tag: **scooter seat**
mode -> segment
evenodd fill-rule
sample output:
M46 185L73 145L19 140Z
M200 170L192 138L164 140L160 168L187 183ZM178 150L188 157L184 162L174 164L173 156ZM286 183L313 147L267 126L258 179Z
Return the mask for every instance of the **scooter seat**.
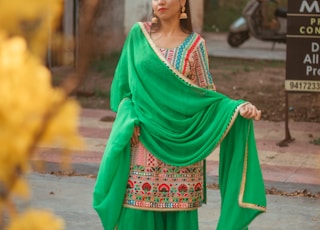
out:
M286 18L287 16L287 9L283 8L277 8L275 11L275 16L277 17Z

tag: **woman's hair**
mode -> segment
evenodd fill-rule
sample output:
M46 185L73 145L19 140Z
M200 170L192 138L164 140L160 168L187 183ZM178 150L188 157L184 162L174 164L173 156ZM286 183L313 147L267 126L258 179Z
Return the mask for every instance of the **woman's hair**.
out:
M191 12L189 2L189 0L186 0L185 8L185 12L187 15L188 16L187 19L181 19L180 22L180 26L182 30L186 33L192 33L193 31L192 23L191 18ZM158 19L158 23L152 23L151 30L151 32L155 32L160 29L161 25L160 19L159 21ZM156 15L152 14L152 17L157 17Z

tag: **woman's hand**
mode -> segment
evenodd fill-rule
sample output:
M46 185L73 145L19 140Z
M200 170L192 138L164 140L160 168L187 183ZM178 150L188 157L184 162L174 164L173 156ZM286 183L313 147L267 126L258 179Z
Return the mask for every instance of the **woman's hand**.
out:
M245 118L249 119L260 120L261 116L261 111L259 110L253 105L250 103L248 103L241 106L240 111L240 115Z
M137 146L139 142L140 131L140 127L139 126L135 126L134 129L134 131L130 142L131 144L131 146Z

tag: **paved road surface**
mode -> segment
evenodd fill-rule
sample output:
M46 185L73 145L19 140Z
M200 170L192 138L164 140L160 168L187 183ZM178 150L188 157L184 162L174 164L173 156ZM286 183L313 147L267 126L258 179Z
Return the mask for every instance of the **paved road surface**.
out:
M33 198L30 204L35 208L46 209L50 209L57 215L62 217L65 221L67 230L103 230L97 215L91 207L91 195L95 180L87 177L58 177L54 176L34 173L28 177L32 184ZM308 230L319 230L320 222L320 200L300 197L287 197L267 195L268 205L268 209L267 213L261 215L256 218L250 226L250 230L299 230L303 229ZM208 204L199 209L199 220L200 230L214 230L219 216L220 198L218 190L208 190Z
M208 52L210 56L228 57L239 58L254 59L277 60L286 60L286 44L276 43L273 48L273 42L266 42L251 38L238 48L234 48L230 47L227 43L227 34L223 33L204 33L201 35L205 38L208 48Z

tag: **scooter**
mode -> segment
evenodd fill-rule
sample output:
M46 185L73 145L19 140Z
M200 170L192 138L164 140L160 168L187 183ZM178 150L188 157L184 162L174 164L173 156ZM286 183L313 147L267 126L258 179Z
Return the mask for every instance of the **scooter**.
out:
M232 47L238 47L246 41L252 36L259 40L267 41L282 43L286 43L287 23L287 9L278 8L278 4L277 0L249 0L242 12L242 16L232 23L227 39L228 44ZM266 26L264 21L266 16L264 14L266 5L266 1L269 1L269 3L276 4L276 7L274 13L274 17L271 22L270 25Z

